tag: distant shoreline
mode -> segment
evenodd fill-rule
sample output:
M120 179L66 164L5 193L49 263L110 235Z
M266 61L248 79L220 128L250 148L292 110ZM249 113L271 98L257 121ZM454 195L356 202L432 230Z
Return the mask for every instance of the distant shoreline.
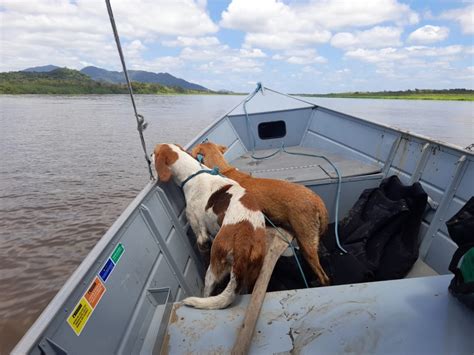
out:
M340 98L363 99L394 100L418 100L449 101L474 101L474 94L468 95L447 95L443 94L421 95L399 95L395 96L391 95L358 95L336 94L303 94L299 93L290 95L303 97L326 98ZM66 96L97 95L128 95L128 92L99 92L84 92L76 93L68 91L51 93L28 93L24 92L18 93L6 93L0 91L0 96L14 96L29 95ZM138 95L154 95L158 96L193 95L218 96L237 95L244 96L248 93L236 93L204 92L199 91L193 92L174 92L170 91L165 93L153 93L149 92L145 93L139 92L133 92Z
M436 93L430 94L415 94L385 95L377 93L353 94L297 94L297 96L308 97L331 98L342 98L365 99L379 99L402 100L426 100L449 101L474 101L474 93L468 94L445 94L441 93L437 94Z
M61 68L50 65L43 67L29 68L24 71L0 73L0 95L103 95L128 94L128 87L123 83L119 81L123 73L109 71L104 69L93 67L87 67L79 71L73 69ZM167 73L156 73L141 71L130 71L136 76L135 81L132 77L132 84L133 92L137 94L156 95L248 95L245 93L241 93L224 90L213 91L199 85L175 77ZM291 95L306 97L335 98L378 99L431 100L468 101L474 101L474 90L462 88L454 89L419 89L396 91L365 92L361 91L321 94L295 93ZM175 83L171 85L157 83L158 80Z

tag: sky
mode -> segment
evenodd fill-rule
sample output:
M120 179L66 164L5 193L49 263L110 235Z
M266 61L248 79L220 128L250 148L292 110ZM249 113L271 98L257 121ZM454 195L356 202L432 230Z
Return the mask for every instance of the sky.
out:
M436 1L416 0L304 0L289 1L267 0L111 0L116 22L124 50L128 69L166 72L214 90L223 89L244 92L253 90L257 81L268 87L288 93L314 93L419 89L474 88L474 1L440 0ZM76 69L91 65L111 70L121 70L120 64L104 0L0 0L0 71L14 71L36 66L51 64Z

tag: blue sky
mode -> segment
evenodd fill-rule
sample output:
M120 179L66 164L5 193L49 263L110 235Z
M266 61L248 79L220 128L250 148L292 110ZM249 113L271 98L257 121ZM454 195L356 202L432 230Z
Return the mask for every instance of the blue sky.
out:
M111 0L129 69L139 69L157 72L167 72L216 90L251 91L258 80L267 86L290 93L319 93L330 92L395 90L421 88L474 88L474 5L472 1L325 0L287 1L265 0L133 0ZM23 0L2 0L0 4L1 28L0 71L11 71L39 65L52 64L78 69L91 65L118 71L120 67L104 1L98 0L38 0L34 2Z

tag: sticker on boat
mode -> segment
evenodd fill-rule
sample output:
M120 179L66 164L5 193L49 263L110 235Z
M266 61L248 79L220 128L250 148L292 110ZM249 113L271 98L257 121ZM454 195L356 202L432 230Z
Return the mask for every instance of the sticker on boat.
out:
M96 307L106 290L105 286L103 284L97 276L82 297L67 320L67 321L77 335L79 336L84 328L91 315L93 311Z
M78 302L70 316L68 317L67 322L78 336L80 335L91 315L105 293L106 292L106 288L104 284L110 275L123 254L124 252L124 247L120 242L116 247L107 261L86 291Z
M72 313L68 318L67 321L74 331L78 336L80 335L89 318L92 313L93 309L89 304L85 298L86 297L82 297L81 299L74 309Z
M99 273L100 278L101 278L105 283L112 272L116 264L117 264L124 252L124 246L120 243L119 243L114 250L104 266L103 267Z
M113 270L113 269L115 266L115 265L111 259L109 258L106 263L102 269L99 273L99 275L104 282L107 280Z
M91 285L84 295L84 296L88 302L92 307L93 308L95 308L104 293L105 293L106 289L102 282L96 277Z
M112 254L110 258L111 258L114 263L117 264L124 251L124 248L122 244L120 243L119 243Z

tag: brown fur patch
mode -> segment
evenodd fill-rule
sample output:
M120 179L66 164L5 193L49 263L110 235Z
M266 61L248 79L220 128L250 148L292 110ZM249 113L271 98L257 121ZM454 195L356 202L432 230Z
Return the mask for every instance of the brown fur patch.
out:
M232 253L233 257L233 262L232 267L237 280L238 288L239 292L244 286L251 290L253 287L260 271L266 251L266 237L264 228L257 228L256 230L250 222L245 220L235 224L227 224L222 226L213 243L211 251L211 268L216 275L221 273L225 269L225 265L231 262L228 255Z
M179 158L178 154L174 151L172 149L168 144L157 144L154 149L155 159L155 167L160 181L167 182L171 177L171 171L169 167L171 165Z
M246 192L239 200L242 204L245 207L250 210L255 211L260 211L259 205L258 204L254 196L253 196L246 191Z
M211 207L213 211L218 217L218 224L221 225L226 212L230 202L232 195L226 192L233 186L229 184L222 187L216 191L210 196L205 209L207 210Z

